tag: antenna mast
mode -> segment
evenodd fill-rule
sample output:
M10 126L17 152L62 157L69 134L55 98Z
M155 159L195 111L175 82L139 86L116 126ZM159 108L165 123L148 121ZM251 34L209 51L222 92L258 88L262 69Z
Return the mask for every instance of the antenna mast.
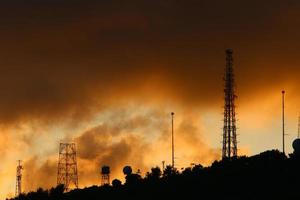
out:
M233 50L231 49L227 49L226 52L226 64L224 80L225 81L224 96L225 100L224 104L224 119L223 134L223 138L222 159L227 158L236 157L237 155L237 150L236 129L236 121L235 104L235 100L237 96L235 94L235 88L233 68Z
M175 162L174 159L174 117L175 113L173 112L171 113L172 121L172 168L174 169Z
M16 171L16 189L15 194L17 198L22 192L22 173L23 167L21 163L23 161L19 160L18 161L18 165Z
M282 143L283 147L282 147L284 155L285 153L285 92L283 89L282 94Z

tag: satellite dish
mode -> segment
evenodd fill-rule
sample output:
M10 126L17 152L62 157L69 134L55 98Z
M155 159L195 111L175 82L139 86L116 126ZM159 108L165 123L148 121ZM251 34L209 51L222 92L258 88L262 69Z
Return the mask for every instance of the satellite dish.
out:
M295 139L292 144L294 151L296 154L300 155L300 139L298 138L299 139Z
M123 169L123 173L126 175L128 175L132 174L132 168L129 166L125 166Z
M110 167L108 166L103 166L101 169L101 174L107 174L105 175L110 174Z

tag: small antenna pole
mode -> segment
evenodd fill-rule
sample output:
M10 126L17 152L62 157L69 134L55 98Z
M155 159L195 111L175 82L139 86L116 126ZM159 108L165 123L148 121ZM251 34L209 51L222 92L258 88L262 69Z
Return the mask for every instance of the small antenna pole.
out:
M174 117L175 113L173 112L171 113L172 121L172 168L174 169L175 164L174 159Z
M283 150L284 155L285 153L285 109L284 111L285 107L285 92L283 89L282 94L282 142L283 148L282 146Z

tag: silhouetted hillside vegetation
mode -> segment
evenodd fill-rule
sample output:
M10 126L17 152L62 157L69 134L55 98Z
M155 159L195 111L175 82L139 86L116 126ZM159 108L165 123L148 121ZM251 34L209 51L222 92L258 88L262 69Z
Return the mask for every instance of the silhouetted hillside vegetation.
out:
M116 179L112 181L112 186L107 185L102 187L96 186L71 191L67 193L63 193L64 188L61 186L48 190L39 189L35 192L24 194L14 199L25 200L81 200L104 199L160 199L164 198L169 199L173 198L178 199L238 199L242 200L247 199L300 199L300 185L298 181L300 177L300 159L292 155L288 159L283 153L274 150L264 152L258 155L250 157L243 156L229 160L216 161L209 167L204 167L200 165L189 167L180 172L172 169L169 165L163 172L158 167L154 168L143 177L137 174L127 175L126 182L123 186L120 181Z

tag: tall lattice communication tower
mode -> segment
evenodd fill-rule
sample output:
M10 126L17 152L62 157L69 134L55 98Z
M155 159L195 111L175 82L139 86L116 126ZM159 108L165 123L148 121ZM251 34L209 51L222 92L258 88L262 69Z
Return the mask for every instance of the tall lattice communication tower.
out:
M58 175L57 173L57 185L61 185L61 184L65 186L65 191L69 191L72 187L78 188L78 177L77 168L76 151L76 147L75 143L60 143L59 150Z
M223 139L222 158L229 158L237 156L237 149L236 128L236 121L235 104L235 100L237 96L235 94L235 84L234 80L233 63L233 50L231 49L227 49L226 52L226 65L224 79L225 83L224 94L225 99L224 110L224 118L223 135Z
M15 194L17 198L22 192L22 173L23 167L21 163L23 161L19 160L18 163L18 165L16 169L16 189Z

